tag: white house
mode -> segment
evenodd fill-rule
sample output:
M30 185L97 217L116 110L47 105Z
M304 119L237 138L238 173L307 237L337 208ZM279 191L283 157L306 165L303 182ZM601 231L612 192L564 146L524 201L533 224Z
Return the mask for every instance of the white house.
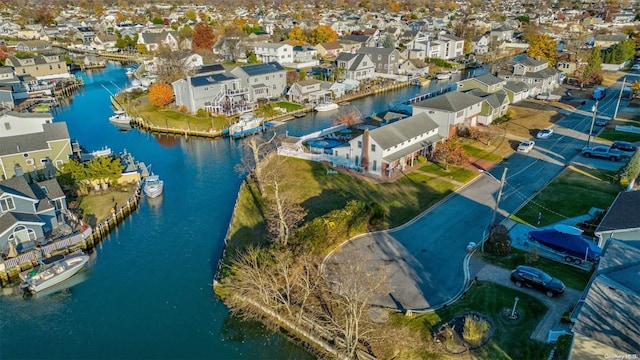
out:
M438 124L425 113L420 113L372 130L364 130L364 133L349 141L348 146L334 148L334 156L346 159L349 167L358 168L367 175L378 177L390 177L409 166L413 166L415 159L419 156L427 156L435 147L437 142L443 139L438 130Z
M274 43L262 42L254 45L254 52L258 60L265 63L272 62L277 62L281 64L288 64L294 62L293 46L289 44L285 43Z
M484 99L470 94L455 91L450 92L412 104L412 112L415 116L420 113L425 113L438 124L439 132L442 137L448 138L455 135L461 126L474 126L478 125L478 121Z

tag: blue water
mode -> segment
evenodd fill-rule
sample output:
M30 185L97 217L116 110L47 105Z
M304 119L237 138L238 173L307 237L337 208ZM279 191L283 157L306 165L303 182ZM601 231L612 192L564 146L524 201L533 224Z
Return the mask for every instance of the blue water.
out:
M243 322L229 315L228 309L214 296L211 285L241 180L234 167L242 157L241 142L228 139L207 140L192 138L159 137L136 130L123 131L107 122L112 112L108 96L128 84L124 68L111 64L105 70L82 74L86 84L70 103L54 111L55 121L66 121L71 137L78 140L89 150L97 150L106 146L117 152L128 150L138 160L152 165L152 170L164 180L164 194L153 201L144 199L139 209L96 247L86 274L76 279L74 287L47 295L24 299L19 289L4 289L0 298L0 359L163 359L168 358L187 359L213 358L218 359L298 359L313 358L307 352L281 335L273 333L255 322ZM365 116L386 110L389 101L412 97L421 89L410 87L395 92L351 102ZM323 112L292 121L275 130L298 135L332 126L336 116Z

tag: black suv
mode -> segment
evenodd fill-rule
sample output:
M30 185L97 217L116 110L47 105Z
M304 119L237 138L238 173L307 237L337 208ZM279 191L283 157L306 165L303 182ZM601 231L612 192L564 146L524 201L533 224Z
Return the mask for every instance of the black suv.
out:
M565 285L560 280L553 278L539 269L527 266L517 266L511 273L510 280L518 287L526 286L540 290L546 293L549 298L563 293L565 289Z
M617 149L626 153L631 153L629 154L635 153L636 150L637 152L637 146L629 142L623 141L614 141L611 145L612 150L613 149Z

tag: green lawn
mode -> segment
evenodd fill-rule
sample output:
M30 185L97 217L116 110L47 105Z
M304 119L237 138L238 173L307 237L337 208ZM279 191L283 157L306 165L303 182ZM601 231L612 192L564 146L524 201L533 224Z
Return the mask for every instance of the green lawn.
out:
M621 141L635 142L640 141L640 134L627 132L617 131L613 128L608 127L603 129L599 135L598 134L598 139L602 139L610 141L620 140ZM640 126L637 122L629 125Z
M457 302L441 310L435 312L408 317L399 314L393 316L393 322L421 332L428 336L441 325L457 316L471 311L480 313L490 319L494 332L488 343L482 347L471 352L477 359L547 359L552 346L529 339L531 335L547 311L546 305L533 297L519 291L488 282L478 282ZM520 298L516 308L521 318L513 323L501 319L500 312L504 309L509 309L513 307L515 297Z
M428 173L465 183L471 180L481 174L468 169L450 165L446 171L440 164L430 163L420 168L418 170Z
M288 112L297 110L303 108L301 107L304 107L299 104L289 102L281 101L280 101L275 103L275 106L286 109Z
M533 266L547 272L548 274L561 280L569 287L578 290L583 290L586 286L591 276L591 272L585 271L576 267L540 257ZM485 253L480 253L476 254L484 261L507 269L513 269L519 265L525 264L525 258L526 252L518 249L512 249L512 253L508 256L503 257Z
M572 165L568 167L546 187L516 213L514 215L515 220L530 224L536 224L540 212L541 218L540 226L546 226L567 218L587 214L591 208L607 209L611 204L619 192L623 190L615 180L613 172Z
M484 150L480 149L469 144L462 144L461 146L468 155L474 158L483 159L494 162L498 162L504 159L500 155Z

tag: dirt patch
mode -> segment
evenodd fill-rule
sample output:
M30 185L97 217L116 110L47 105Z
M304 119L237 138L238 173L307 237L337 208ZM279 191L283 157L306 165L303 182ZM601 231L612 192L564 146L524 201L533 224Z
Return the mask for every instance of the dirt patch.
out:
M539 130L550 126L564 116L558 113L559 106L544 102L531 100L526 100L514 105L509 109L512 113L512 120L497 125L507 133L513 136L516 140L519 138L528 139L534 137Z

